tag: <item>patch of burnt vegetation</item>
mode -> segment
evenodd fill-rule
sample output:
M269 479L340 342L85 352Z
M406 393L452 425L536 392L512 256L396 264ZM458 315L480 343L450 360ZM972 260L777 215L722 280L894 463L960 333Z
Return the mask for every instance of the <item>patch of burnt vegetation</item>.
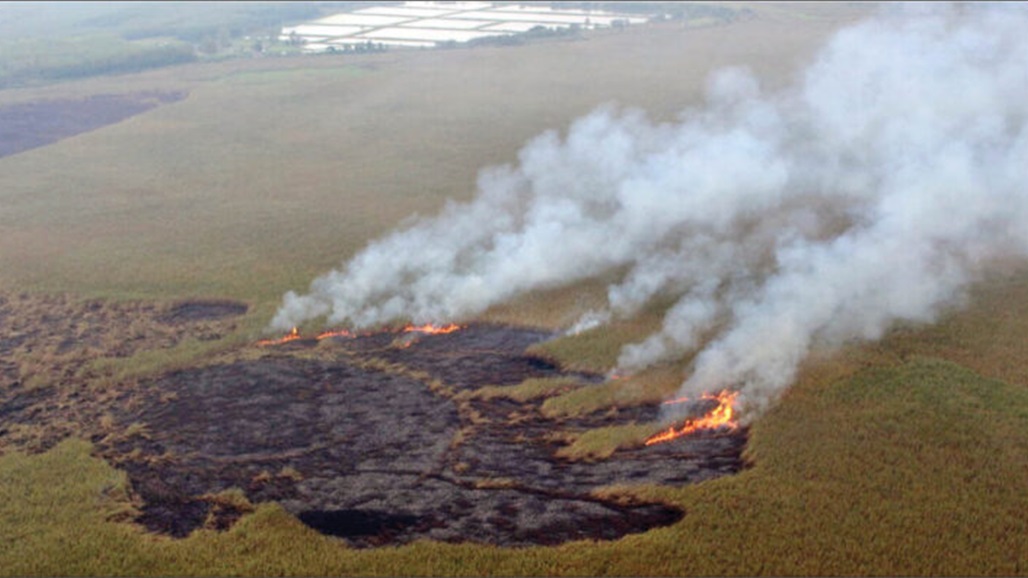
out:
M349 340L337 341L344 347L371 354L380 359L399 364L413 371L422 372L449 385L455 391L472 390L489 385L514 385L531 378L545 378L571 375L589 383L603 380L601 375L578 372L568 374L550 360L525 353L526 348L554 335L546 331L489 324L473 324L459 331L446 334L419 336L397 348L395 339L372 335Z
M461 397L460 392L495 384L517 384L526 379L564 376L559 367L524 353L525 348L550 334L498 325L473 325L454 333L398 341L399 333L385 332L353 338L331 338L298 349L293 342L261 349L260 357L168 373L140 384L140 404L114 410L115 430L136 429L134 436L109 436L96 440L99 453L126 471L142 504L140 522L150 529L179 537L198 527L222 527L231 523L231 515L215 514L206 497L238 488L249 502L277 501L309 526L360 548L405 543L425 538L449 542L473 541L508 546L555 544L578 539L611 539L678 521L685 513L669 505L596 497L596 490L618 483L691 483L740 470L745 432L702 435L659 446L622 451L603 461L569 461L555 455L567 443L565 434L656 417L656 407L640 407L567 419L549 419L540 412L541 399L525 403L500 398L489 400ZM580 375L585 387L599 376Z
M72 99L54 99L10 104L0 107L0 158L57 142L66 138L118 122L161 105L181 100L188 95L184 91L140 91L126 94L104 94Z
M180 538L199 528L224 530L260 502L275 501L315 529L365 548L426 538L455 543L471 541L508 546L554 544L577 539L609 539L678 521L684 512L663 504L637 503L622 497L598 498L595 490L618 483L689 483L738 471L745 433L697 436L662 446L621 450L606 460L572 461L558 456L573 435L594 428L655 419L657 408L640 406L570 418L550 419L539 410L545 395L525 401L474 396L479 387L515 385L529 379L562 379L582 388L603 379L597 375L565 372L552 362L524 353L527 347L551 336L547 332L478 323L451 334L430 335L385 331L352 338L302 339L269 347L247 347L221 355L218 363L95 387L101 376L90 363L98 357L117 357L233 330L244 305L224 300L193 300L174 303L79 301L63 296L0 295L0 445L41 452L71 434L92 440L98 454L127 473L133 489L138 523L154 532Z
M346 510L316 511L307 511L300 514L299 519L305 524L325 534L347 538L379 538L386 542L406 529L425 523L423 519L416 516L371 510L344 509Z
M120 387L96 387L110 376L96 364L97 359L130 357L139 352L172 348L187 339L203 340L216 339L236 330L236 318L222 315L216 318L180 317L178 322L169 325L162 320L169 310L160 304L141 301L80 300L64 295L0 294L0 415L4 419L0 431L0 450L9 445L30 451L44 451L71 434L87 438L106 433L109 407L132 403L131 384Z
M158 319L165 323L187 323L202 320L211 320L244 315L248 310L248 304L230 300L189 300L172 304Z

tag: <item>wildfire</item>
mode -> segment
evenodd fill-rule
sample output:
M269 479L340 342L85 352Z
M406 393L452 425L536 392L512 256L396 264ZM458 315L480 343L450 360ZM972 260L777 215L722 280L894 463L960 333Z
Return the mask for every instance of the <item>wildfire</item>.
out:
M450 324L443 326L438 326L431 324L426 324L418 326L410 324L403 328L402 332L407 333L415 332L432 335L452 333L463 328L464 326L454 324Z
M434 325L429 322L424 325L408 325L399 331L403 333L419 333L427 335L440 335L464 329L466 326L453 323L446 325ZM290 332L277 339L262 339L256 342L258 347L279 346L300 338L300 330L294 326ZM343 329L332 329L318 334L317 338L319 341L331 337L355 337L359 335L370 335L374 333L357 333ZM400 347L410 347L412 341L407 341Z
M337 330L333 330L325 331L317 335L316 339L320 340L333 337L352 337L355 335L348 330L342 329Z
M454 324L439 326L431 324L417 325L410 324L399 331L403 333L414 333L431 335L446 334L454 332L464 328L465 326ZM298 328L294 327L289 333L277 339L264 339L256 342L256 346L271 346L284 344L301 338ZM315 337L319 340L335 337L344 337L351 338L360 335L370 335L374 333L355 333L345 329L323 331ZM406 342L403 347L409 346L412 342Z
M646 446L673 440L700 430L724 427L734 429L738 427L735 417L734 403L740 393L725 390L715 395L711 394L704 394L702 399L716 400L719 405L699 418L692 418L688 420L679 428L672 427L665 431L652 436L645 441ZM680 403L688 399L680 398L664 403Z
M281 338L275 339L267 339L261 340L256 343L257 346L265 346L278 345L297 340L301 338L298 328L294 327L291 331Z
M690 401L690 398L686 397L681 397L673 399L664 401L663 400L662 405L671 405L683 403ZM710 396L708 393L703 399L716 399L716 396Z

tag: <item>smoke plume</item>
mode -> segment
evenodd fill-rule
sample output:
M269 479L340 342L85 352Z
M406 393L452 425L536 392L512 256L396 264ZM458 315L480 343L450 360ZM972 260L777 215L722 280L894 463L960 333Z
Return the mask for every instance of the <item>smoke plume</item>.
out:
M930 322L941 308L958 300L992 257L1028 254L1028 130L1028 11L1020 4L893 8L835 34L791 88L768 95L745 69L725 69L710 77L705 107L687 110L674 123L653 123L641 111L603 107L572 124L563 138L554 130L538 136L521 150L517 165L489 168L480 173L477 196L371 243L342 268L315 279L306 295L289 292L271 325L280 330L323 315L329 323L364 327L400 319L439 323L470 317L525 291L559 286L613 271L626 272L608 291L608 309L589 313L573 331L631 315L656 296L675 298L659 332L621 351L618 371L634 371L699 348L681 393L688 396L729 387L741 388L748 407L760 409L794 379L797 366L814 344L836 345L856 339L877 339L897 320Z

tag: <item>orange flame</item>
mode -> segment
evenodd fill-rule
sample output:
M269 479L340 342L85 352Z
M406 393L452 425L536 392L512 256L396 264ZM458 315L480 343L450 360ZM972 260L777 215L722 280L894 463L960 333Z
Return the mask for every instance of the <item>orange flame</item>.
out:
M653 435L644 442L646 446L673 440L700 430L726 427L734 430L739 426L735 419L735 410L734 405L739 393L725 390L716 395L704 394L702 399L716 400L719 405L699 418L688 419L678 430L673 426L666 431ZM687 399L680 398L669 402L679 403Z
M674 399L663 401L661 405L671 405L683 403L690 401L690 397L680 397ZM706 399L717 399L713 396L707 396L703 397Z
M443 326L438 326L431 324L426 324L418 326L410 324L401 330L406 333L414 332L432 335L441 334L446 334L454 332L464 328L464 326L454 324L450 324Z
M404 327L401 331L405 333L417 333L433 335L438 334L446 334L454 332L464 328L465 326L454 324L450 324L443 326L438 326L431 324L427 324L416 326L411 324ZM274 339L264 339L256 342L256 346L270 346L284 344L301 338L298 328L294 327L290 332L280 338ZM324 331L316 336L317 341L333 337L354 337L358 335L345 329ZM368 335L372 333L363 333L359 335Z
M284 336L277 339L268 339L260 340L255 344L258 346L263 346L278 345L300 339L301 337L297 327L294 327L291 331Z
M321 340L328 338L335 337L352 337L355 335L349 331L344 329L334 330L325 331L317 335L316 339Z

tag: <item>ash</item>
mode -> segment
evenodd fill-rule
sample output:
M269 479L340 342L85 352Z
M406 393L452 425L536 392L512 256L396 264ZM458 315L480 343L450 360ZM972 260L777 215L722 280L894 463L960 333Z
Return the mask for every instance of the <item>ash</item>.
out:
M144 505L138 521L154 531L182 537L198 527L226 528L244 512L217 499L216 493L232 488L242 489L251 502L277 501L309 526L359 547L399 544L426 538L449 542L474 541L506 546L550 545L577 539L610 539L677 522L685 512L665 504L596 498L592 491L613 484L690 484L739 471L746 431L694 436L668 444L619 452L609 459L591 462L560 460L553 455L563 444L555 433L657 419L657 406L621 408L575 419L549 420L539 410L542 400L521 403L505 399L457 401L455 394L487 385L517 384L525 379L566 375L553 363L525 354L526 347L551 336L547 332L496 325L474 325L456 333L403 339L390 333L315 342L303 340L270 349L258 359L171 372L143 385L145 402L117 416L124 424L145 423L145 433L107 443L100 452L126 471ZM599 382L600 376L575 374L582 382Z

